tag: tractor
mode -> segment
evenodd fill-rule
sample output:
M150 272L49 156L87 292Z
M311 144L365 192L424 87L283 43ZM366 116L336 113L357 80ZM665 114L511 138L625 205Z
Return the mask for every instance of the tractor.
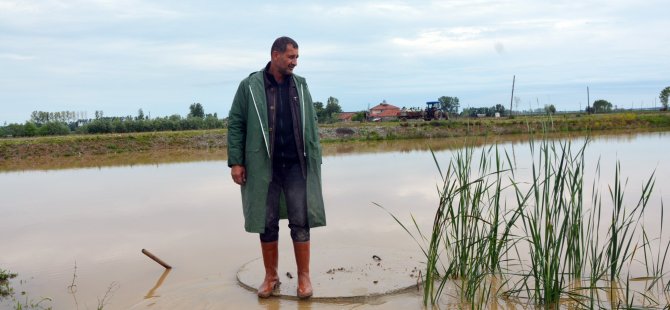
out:
M439 101L434 101L430 102L426 102L426 107L423 111L418 108L408 110L403 108L397 115L400 121L406 121L410 119L422 119L426 121L435 120L445 118L445 114L439 108Z
M434 120L438 120L444 118L445 118L445 114L443 112L439 107L440 104L439 101L429 101L431 102L426 102L426 108L423 114L423 119L426 121Z

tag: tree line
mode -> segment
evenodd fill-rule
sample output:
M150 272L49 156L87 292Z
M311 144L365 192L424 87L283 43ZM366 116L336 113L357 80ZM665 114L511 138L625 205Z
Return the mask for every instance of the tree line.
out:
M95 119L86 119L86 112L65 111L57 112L35 111L31 113L31 118L23 124L11 124L4 126L0 126L0 137L24 137L58 135L66 135L71 133L88 134L171 131L226 128L226 119L219 119L217 113L211 114L205 114L203 106L199 103L194 103L189 106L189 112L186 117L176 114L170 116L151 118L145 114L140 108L136 116L106 117L103 111L95 111Z
M464 108L460 114L462 116L478 117L478 115L493 116L498 112L501 116L505 116L509 115L511 111L505 109L504 105L498 104L491 107ZM438 99L440 105L440 109L444 112L453 115L459 115L458 111L460 104L458 97L443 96ZM599 99L594 101L591 105L586 107L584 112L591 113L609 113L617 108L610 102L603 99ZM660 92L659 97L662 106L661 111L668 111L668 102L670 95L670 85ZM556 113L556 107L552 104L544 105L544 108L539 108L533 112L539 113L554 114ZM516 97L514 98L517 102L517 106L521 98Z
M61 111L57 112L39 111L32 111L29 120L22 124L14 123L0 126L0 137L23 137L65 135L72 133L83 134L120 133L166 131L176 131L226 128L228 119L219 119L217 113L206 114L203 106L199 103L194 103L189 106L189 112L186 117L176 114L169 116L152 118L139 109L136 116L106 116L102 110L96 110L92 119L88 118L86 112L80 111ZM321 101L314 102L319 123L331 123L337 121L337 114L343 112L336 97L329 97L325 106Z
M189 112L186 117L176 114L169 116L152 118L144 114L143 110L139 109L136 116L114 117L105 117L103 111L94 111L95 119L89 119L86 112L78 111L62 111L58 112L36 111L31 112L30 120L22 124L13 123L0 127L0 137L23 137L57 135L66 135L72 133L91 134L189 130L225 128L227 124L227 119L219 119L217 113L211 114L205 114L204 107L199 103L194 103L189 106ZM438 98L440 110L451 115L457 115L475 117L482 115L490 117L497 113L501 116L508 116L511 111L505 109L500 103L490 107L464 108L459 114L460 102L459 97L442 96ZM338 121L337 114L342 113L342 109L337 98L330 96L325 103L319 101L313 102L319 123L332 123ZM584 110L589 113L604 113L611 112L613 106L608 100L599 99ZM668 111L668 99L670 95L670 86L663 89L659 95L663 111ZM536 112L554 114L556 110L555 105L551 104ZM352 121L364 121L366 117L366 111L360 111L353 116Z

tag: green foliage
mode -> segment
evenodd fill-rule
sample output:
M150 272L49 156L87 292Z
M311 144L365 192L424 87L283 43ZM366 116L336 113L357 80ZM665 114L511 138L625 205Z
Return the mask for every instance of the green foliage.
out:
M10 285L9 280L17 277L17 273L11 273L8 271L0 269L0 302L6 299L10 301L14 309L18 310L27 309L49 310L54 309L49 304L53 299L44 297L37 300L29 299L26 293L22 291L20 299L15 293L14 288Z
M325 108L324 111L327 115L332 115L335 113L340 113L343 111L342 110L339 104L339 100L337 98L333 97L329 97Z
M364 111L360 111L362 112L358 112L352 117L352 121L365 121L366 119L366 112Z
M495 104L497 105L493 107L494 114L497 113L501 114L500 115L500 116L504 116L506 112L504 105L499 104Z
M600 99L593 102L593 108L596 113L600 113L611 112L612 108L612 104L606 100Z
M441 110L445 112L447 112L451 114L456 114L458 113L459 105L459 98L457 97L443 96L437 99L440 102Z
M148 120L136 120L131 117L119 118L110 118L98 119L84 125L78 129L79 133L90 134L113 133L143 132L166 131L196 130L205 129L214 129L225 128L226 124L225 120L218 119L216 116L209 114L204 117L195 117L183 118L176 114L168 117L156 118Z
M502 104L498 104L489 108L485 107L473 108L467 108L462 110L461 115L464 116L476 117L479 115L483 115L488 117L492 117L499 112L500 116L504 116L506 112L505 108Z
M83 119L85 114L84 112L66 111L56 112L36 111L32 111L30 121L34 123L39 126L46 123L51 122L58 122L69 123L77 121L79 119Z
M37 130L38 135L45 136L62 135L66 135L70 133L70 130L66 123L61 122L57 122L53 121L55 122L48 122L39 127Z
M138 116L137 114L136 120L141 120L145 119L145 116L143 110L140 108L138 111Z
M665 110L669 109L668 108L668 99L670 95L670 86L665 88L664 88L659 95L659 98Z
M7 298L13 294L13 290L11 286L9 284L9 280L15 278L17 275L6 270L0 269L0 302L3 298Z
M313 102L315 110L320 123L323 116L324 106L322 102L318 101Z
M316 111L319 124L320 123L331 123L335 121L336 114L343 112L339 104L339 100L332 96L328 98L326 105L324 109L323 103L318 101L314 102L315 111Z
M583 240L584 228L582 224L583 205L582 190L583 192L584 153L586 143L574 153L569 142L556 144L545 139L540 142L539 152L536 152L535 143L531 140L531 153L534 160L531 166L532 175L530 190L524 191L520 183L514 183L518 205L528 205L528 211L524 212L524 227L530 249L531 272L527 276L533 286L526 286L528 291L532 292L535 302L541 304L557 304L565 292L566 270L580 275L584 261L581 245Z
M204 109L202 105L199 103L194 103L189 106L190 113L189 111L188 117L192 117L203 118L205 117Z
M5 135L6 136L17 137L21 137L26 136L25 133L24 125L18 124L10 124L4 127Z
M552 104L548 105L545 105L545 113L550 114L554 114L556 113L556 109L554 105Z
M608 187L612 205L611 215L606 215L601 196L598 163L591 200L584 197L585 150L588 142L574 151L570 142L551 142L546 137L539 143L531 142L530 180L522 180L513 154L502 154L492 147L483 149L477 163L471 147L455 152L446 170L442 169L433 155L443 184L438 184L439 201L430 236L424 235L412 217L418 236L414 234L391 213L392 218L419 244L425 256L426 268L423 280L424 304L438 304L447 281L454 283L463 301L475 308L488 308L490 302L496 305L500 296L532 299L537 307L554 309L568 299L575 301L583 308L617 308L624 305L626 309L646 308L637 304L639 300L631 297L638 294L644 297L642 303L663 306L666 301L647 293L656 284L670 288L663 278L668 272L665 267L670 249L670 243L662 230L657 238L647 237L643 219L655 184L654 173L644 182L637 204L625 206L624 191L626 181L622 181L619 162L616 164L614 185ZM631 265L640 262L647 271L645 278L652 282L641 292L633 291L629 283L630 273L626 279L625 296L610 293L610 300L604 301L597 296L599 290L613 292L625 271L636 270ZM527 246L530 259L519 251ZM500 197L511 197L515 201L509 204ZM661 229L663 226L663 205L661 201ZM606 226L607 230L601 228L601 219ZM638 241L641 233L643 242Z
M26 122L24 126L24 135L30 137L37 135L38 129L38 127L32 122Z

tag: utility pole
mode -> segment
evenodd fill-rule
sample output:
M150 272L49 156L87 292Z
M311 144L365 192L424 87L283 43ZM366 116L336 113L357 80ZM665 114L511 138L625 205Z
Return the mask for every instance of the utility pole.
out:
M515 75L513 75L513 81L511 97L510 102L510 117L512 117L512 106L514 95L515 79Z

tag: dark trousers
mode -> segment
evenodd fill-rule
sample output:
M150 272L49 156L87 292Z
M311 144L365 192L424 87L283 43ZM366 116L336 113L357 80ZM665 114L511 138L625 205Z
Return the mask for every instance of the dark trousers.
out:
M288 214L289 225L291 238L295 242L310 241L309 226L307 215L306 190L306 181L303 177L301 168L299 163L278 163L273 165L272 180L269 185L267 200L266 211L265 231L259 235L262 242L273 242L278 240L279 232L279 211L280 193L284 193Z

